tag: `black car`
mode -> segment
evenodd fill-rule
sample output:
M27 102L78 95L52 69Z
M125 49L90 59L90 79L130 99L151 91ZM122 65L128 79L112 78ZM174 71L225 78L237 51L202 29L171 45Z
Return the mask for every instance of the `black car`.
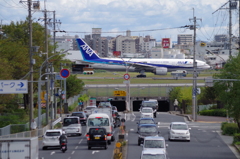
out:
M138 132L141 125L144 124L157 124L153 118L140 118L140 120L136 123L138 124L137 128L137 132Z
M98 126L96 127L92 127L90 128L88 133L86 135L87 139L88 149L91 149L93 147L105 147L103 148L107 149L107 144L108 146L107 139L107 133L105 128L104 127L100 127Z
M81 125L86 125L87 116L85 112L79 111L81 112L74 112L70 115L73 116L78 116L80 120Z
M139 132L138 141L138 145L139 145L143 144L144 138L147 136L159 136L157 135L161 132L159 132L156 125L154 124L142 124L139 128L138 134Z

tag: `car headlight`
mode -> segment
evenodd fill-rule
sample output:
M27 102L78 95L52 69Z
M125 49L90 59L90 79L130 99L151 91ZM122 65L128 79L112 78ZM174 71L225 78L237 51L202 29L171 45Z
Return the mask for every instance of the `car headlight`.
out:
M175 134L175 132L173 131L170 132L173 134Z
M187 135L190 134L188 130L186 133Z

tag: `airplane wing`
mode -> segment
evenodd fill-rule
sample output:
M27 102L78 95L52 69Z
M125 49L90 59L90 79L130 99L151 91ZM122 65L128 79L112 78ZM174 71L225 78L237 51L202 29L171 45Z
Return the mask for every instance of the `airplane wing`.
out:
M149 70L150 69L154 70L155 69L158 67L146 64L134 62L125 62L131 66L136 68L137 69L143 69L144 68Z

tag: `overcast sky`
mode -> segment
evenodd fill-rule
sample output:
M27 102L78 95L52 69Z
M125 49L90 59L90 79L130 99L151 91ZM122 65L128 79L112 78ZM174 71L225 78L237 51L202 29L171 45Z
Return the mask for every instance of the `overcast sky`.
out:
M229 13L227 9L228 4L222 7L228 0L45 0L46 8L49 11L56 11L56 19L62 21L61 25L58 25L57 30L65 30L67 35L78 35L83 38L85 34L90 34L92 28L102 28L102 32L110 32L108 33L102 33L102 36L109 36L126 35L126 30L132 30L131 36L144 36L149 35L158 40L162 38L170 38L174 41L177 41L177 34L193 34L193 30L178 28L187 25L192 25L194 21L189 21L189 19L193 19L193 12L197 19L198 28L197 31L197 40L212 41L215 34L228 34ZM21 20L25 20L28 13L27 4L27 0L21 3L20 0L0 0L0 20L2 20L2 24L8 24L12 21L16 22ZM232 13L233 35L238 36L238 10L233 10ZM34 21L43 18L43 11L39 11L37 12L33 12ZM40 0L41 9L44 10L44 0ZM52 12L48 12L48 18L53 18ZM221 7L226 9L217 10ZM39 22L44 25L41 19ZM57 33L57 35L62 35L62 33ZM50 25L49 29L53 29Z

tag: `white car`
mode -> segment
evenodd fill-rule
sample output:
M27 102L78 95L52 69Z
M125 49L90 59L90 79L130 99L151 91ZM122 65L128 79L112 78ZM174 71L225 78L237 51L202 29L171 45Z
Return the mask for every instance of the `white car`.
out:
M163 150L149 149L144 150L142 151L140 159L168 159L166 152Z
M174 140L185 140L189 142L190 142L190 131L188 130L192 129L188 127L187 123L183 122L173 122L170 124L168 136L169 141Z
M62 134L63 130L62 132L62 129L52 129L50 130L46 130L46 131L43 136L42 145L42 149L44 150L48 148L49 147L56 147L60 146L59 139L59 138Z
M154 113L152 108L148 107L144 107L140 110L141 114L141 118L153 118L153 113Z
M92 109L93 111L96 107L97 109L97 106L86 106L86 109L85 107L84 111L87 116L87 117L92 114Z
M161 136L148 136L144 138L143 146L143 150L151 149L154 150L164 150L166 153L166 147L168 147L168 146L165 142L165 138Z

